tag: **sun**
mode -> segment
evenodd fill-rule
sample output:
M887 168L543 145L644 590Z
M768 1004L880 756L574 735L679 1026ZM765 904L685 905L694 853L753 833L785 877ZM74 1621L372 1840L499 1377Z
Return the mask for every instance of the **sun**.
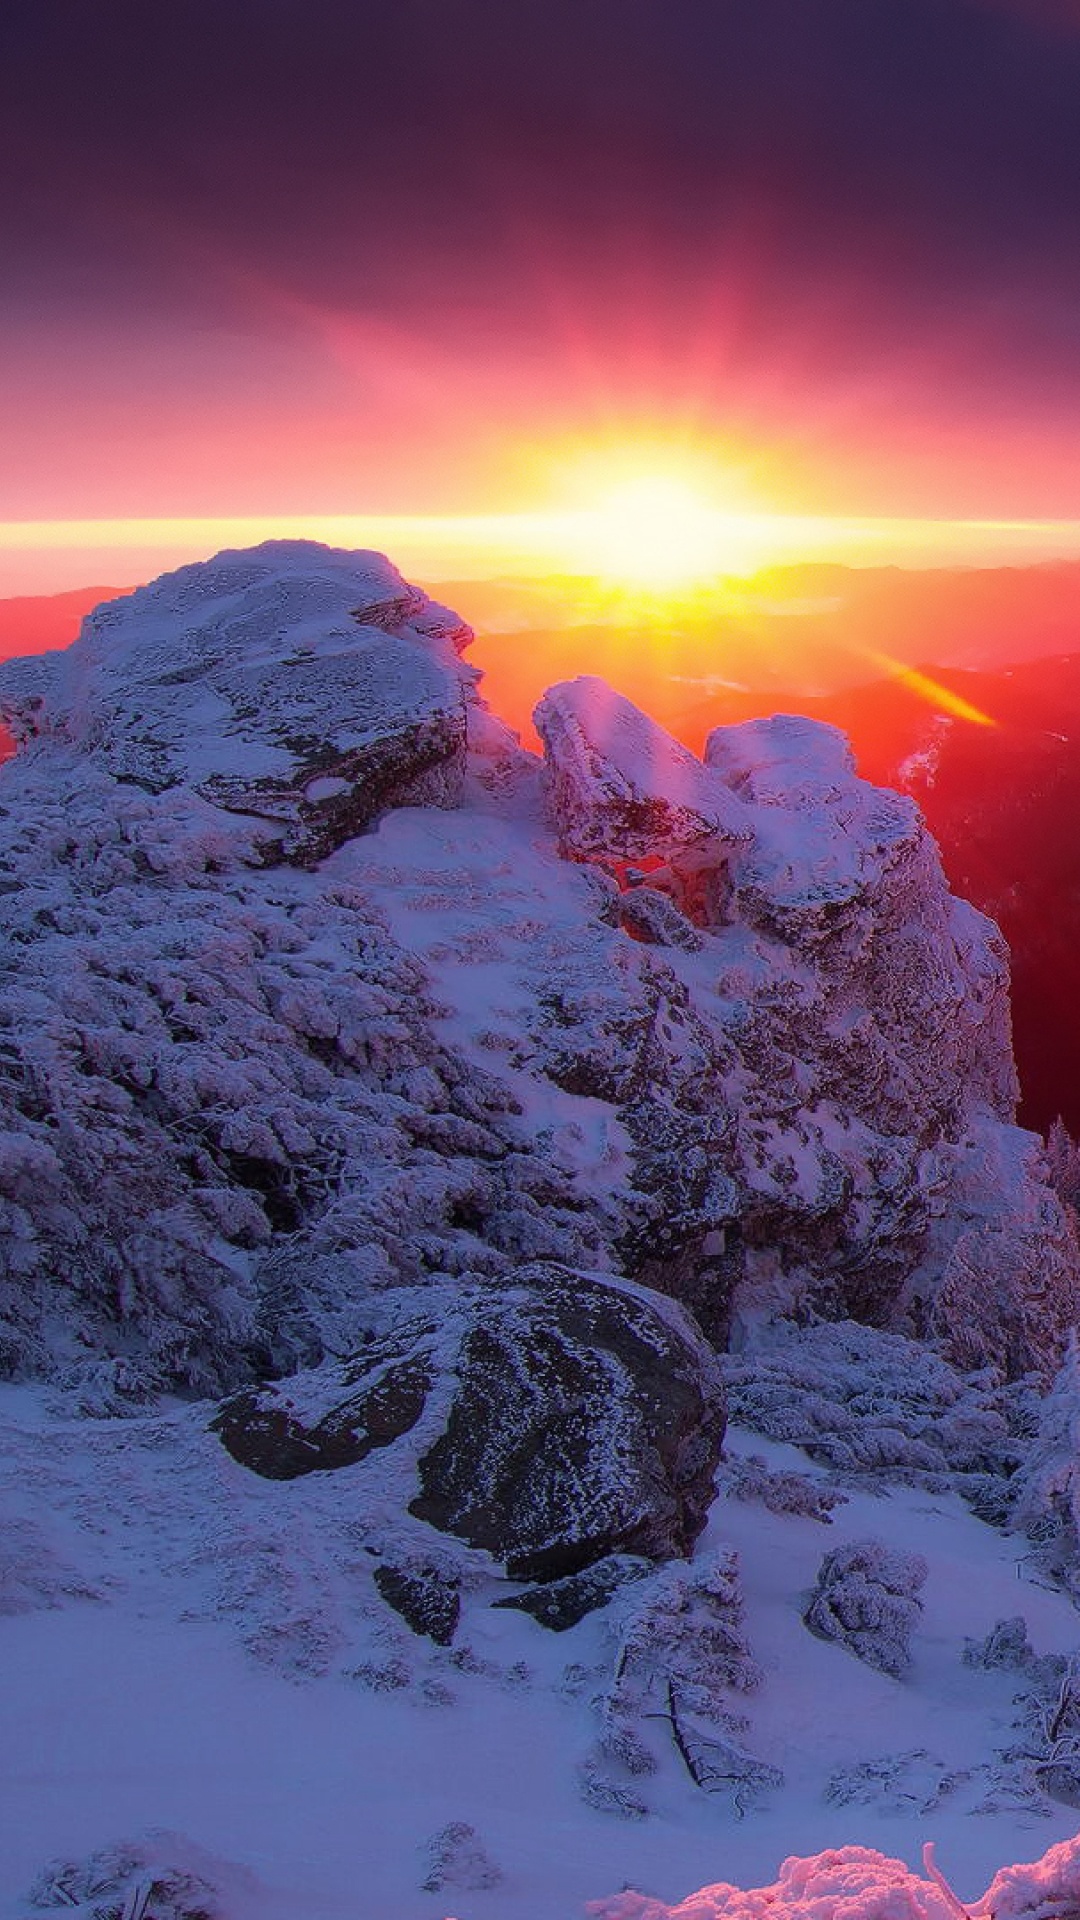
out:
M728 518L691 485L674 477L654 476L628 480L610 491L595 508L582 510L577 516L582 557L590 571L616 583L661 591L687 587L723 573L728 556Z

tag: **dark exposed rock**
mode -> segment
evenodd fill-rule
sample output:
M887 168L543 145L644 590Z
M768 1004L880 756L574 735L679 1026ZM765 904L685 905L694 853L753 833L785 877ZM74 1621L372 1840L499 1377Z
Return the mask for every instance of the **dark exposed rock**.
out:
M494 1607L518 1610L528 1613L541 1625L555 1632L562 1632L576 1625L591 1612L606 1605L621 1585L646 1575L650 1570L649 1562L627 1556L613 1556L582 1571L494 1602Z
M365 1383L324 1418L308 1425L286 1400L269 1400L265 1389L246 1390L232 1397L221 1409L211 1424L234 1459L267 1479L288 1480L313 1471L328 1471L360 1463L373 1449L382 1448L409 1432L420 1418L433 1377L429 1364L421 1357L387 1365L380 1373L376 1354Z
M660 1560L688 1552L706 1518L723 1434L724 1412L718 1361L681 1307L631 1284L538 1262L486 1287L437 1288L409 1296L398 1330L345 1366L332 1365L232 1397L214 1423L235 1459L270 1478L361 1464L375 1447L391 1448L412 1516L491 1554L516 1581L556 1581L617 1553Z
M421 1492L409 1505L413 1515L492 1553L515 1579L556 1580L620 1550L659 1559L687 1552L705 1520L725 1422L717 1374L691 1322L670 1317L649 1294L552 1267L517 1276L530 1284L503 1296L498 1309L467 1329L457 1363L460 1384L444 1430L419 1461Z
M375 1585L387 1604L397 1611L417 1635L426 1636L438 1645L447 1646L452 1642L460 1616L460 1583L457 1578L437 1566L420 1564L405 1568L383 1563L374 1572Z
M694 952L702 947L701 937L681 909L654 885L640 885L628 889L619 899L620 921L626 930L647 943Z

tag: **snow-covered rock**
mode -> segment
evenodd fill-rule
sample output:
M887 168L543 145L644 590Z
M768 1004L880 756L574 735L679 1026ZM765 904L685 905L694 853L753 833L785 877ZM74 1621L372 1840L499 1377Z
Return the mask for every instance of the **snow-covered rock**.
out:
M224 809L266 823L261 839L267 855L304 863L319 859L392 805L453 804L460 795L466 743L466 701L475 677L455 657L472 636L463 623L406 583L381 554L342 555L304 543L271 542L251 552L222 553L95 610L72 648L6 666L0 686L0 710L19 741L67 741L120 782L154 793L184 787Z
M550 797L561 849L568 857L605 863L630 862L642 857L666 864L684 901L692 900L701 916L711 921L722 914L727 866L735 849L750 838L751 825L743 804L685 748L600 679L584 676L548 690L533 716L544 746Z
M354 1353L386 1289L502 1280L535 1259L627 1277L688 1305L715 1344L775 1314L850 1316L940 1338L963 1363L1053 1374L1078 1307L1075 1225L1049 1186L1032 1138L1013 1128L1005 955L992 925L951 897L913 805L856 780L836 733L786 716L712 737L705 765L595 681L553 690L543 705L546 777L479 705L456 650L468 635L379 557L282 542L186 569L96 613L70 653L3 667L0 692L23 747L3 769L0 826L0 1355L9 1374L60 1377L100 1410L168 1386L209 1393Z
M277 1480L350 1467L383 1453L399 1477L397 1504L427 1525L490 1554L514 1581L560 1581L616 1553L658 1558L688 1554L708 1512L723 1433L723 1393L716 1358L678 1306L634 1287L549 1266L537 1266L481 1288L435 1288L351 1362L243 1393L226 1402L213 1423L234 1459ZM394 1580L403 1613L425 1611L424 1580L399 1570ZM342 1483L342 1500L364 1499L364 1478L353 1470ZM429 1579L428 1611L448 1620Z

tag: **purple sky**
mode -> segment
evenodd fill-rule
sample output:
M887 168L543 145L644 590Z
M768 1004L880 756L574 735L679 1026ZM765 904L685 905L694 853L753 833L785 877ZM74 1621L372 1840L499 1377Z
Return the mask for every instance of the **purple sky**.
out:
M482 510L540 501L545 449L645 436L719 445L775 504L822 511L1076 516L1080 374L1080 7L1067 0L385 0L178 0L169 5L53 0L5 9L0 29L0 442L0 519L195 513Z

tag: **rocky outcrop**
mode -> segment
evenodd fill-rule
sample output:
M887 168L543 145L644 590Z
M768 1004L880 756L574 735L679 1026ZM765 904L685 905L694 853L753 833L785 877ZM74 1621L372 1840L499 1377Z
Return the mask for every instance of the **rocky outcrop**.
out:
M652 864L654 882L660 869L678 904L688 910L691 918L711 922L722 918L728 865L735 849L749 841L751 826L740 800L686 749L601 680L586 676L550 689L539 704L533 718L544 745L550 801L563 854L619 869L644 857Z
M452 1643L460 1618L460 1581L454 1573L429 1564L400 1566L388 1563L376 1567L373 1577L376 1588L386 1603L405 1620L414 1633L427 1637L437 1645L447 1646Z
M579 1572L529 1588L494 1602L495 1607L525 1612L552 1632L564 1632L576 1625L590 1613L607 1605L615 1594L627 1583L647 1576L653 1569L645 1559L622 1555L612 1555Z
M654 1229L639 1217L622 1249L632 1271L690 1301L714 1337L723 1338L731 1310L762 1296L759 1280L785 1273L827 1309L885 1322L900 1309L920 1331L932 1320L959 1355L964 1346L946 1273L960 1274L981 1248L1032 1277L1031 1232L1040 1245L1040 1274L1019 1307L1025 1285L978 1286L995 1326L1004 1312L1011 1330L997 1347L1015 1372L1020 1348L1051 1369L1077 1302L1077 1249L1073 1227L1034 1166L1031 1143L1009 1126L1018 1094L1009 1041L1007 952L995 927L948 893L935 847L912 801L859 780L845 738L827 725L784 714L714 732L701 762L597 683L583 679L551 690L536 712L548 762L548 803L562 850L620 885L620 921L638 940L684 950L700 942L719 973L721 1005L698 1026L699 998L680 1008L668 982L654 971L654 1018L635 1030L605 1021L608 1035L638 1033L619 1076L598 1073L596 1037L556 1068L564 1083L619 1098L637 1148L637 1183L663 1196ZM712 1201L688 1206L694 1140L710 1170ZM975 1164L981 1164L980 1200L953 1208ZM968 1322L966 1347L987 1359L991 1342Z
M495 1288L434 1291L425 1306L349 1363L243 1393L226 1402L213 1424L237 1461L270 1479L359 1466L377 1448L393 1449L395 1473L410 1514L430 1527L489 1554L514 1581L560 1581L617 1553L661 1560L688 1552L706 1518L723 1434L723 1396L716 1360L690 1320L673 1304L630 1286L554 1267L533 1267ZM419 1604L419 1583L384 1574L394 1583L395 1600Z
M7 666L0 682L0 710L20 743L41 739L68 743L116 779L152 793L184 787L224 810L266 823L259 839L266 856L306 864L319 859L394 805L452 805L460 796L466 741L466 703L474 677L456 661L470 630L407 583L381 555L335 553L308 543L271 542L251 552L222 553L213 562L192 566L95 610L73 648Z
M96 613L71 653L3 667L0 688L23 748L3 769L0 857L0 1365L11 1374L60 1376L97 1408L170 1387L211 1394L353 1354L386 1290L503 1283L535 1260L625 1277L682 1301L716 1345L761 1316L812 1312L933 1334L976 1363L1052 1373L1078 1310L1076 1231L1012 1116L1006 957L994 927L950 895L916 810L856 779L836 731L784 716L714 734L704 763L595 681L553 689L541 707L544 770L481 708L457 652L466 632L378 558L286 542L186 569ZM300 1435L293 1460L358 1445L358 1433ZM284 1472L290 1437L270 1420L267 1443Z

